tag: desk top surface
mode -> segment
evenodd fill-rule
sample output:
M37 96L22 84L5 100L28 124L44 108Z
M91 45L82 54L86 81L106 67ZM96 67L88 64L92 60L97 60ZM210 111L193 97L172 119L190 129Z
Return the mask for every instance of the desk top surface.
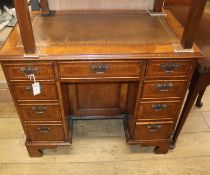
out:
M46 46L69 46L102 45L131 45L154 44L178 44L179 40L176 36L170 29L165 20L164 17L152 17L145 13L132 13L128 14L118 13L96 14L90 13L88 14L81 14L61 15L57 15L53 17L45 18L38 16L35 17L33 21L33 29L35 37L37 47Z
M33 16L32 19L33 28L37 49L37 53L33 57L46 58L51 58L55 56L65 57L65 58L77 55L78 57L86 55L90 56L97 55L132 55L137 58L143 58L156 56L163 57L184 57L182 56L191 57L198 57L202 56L198 48L194 46L195 52L193 53L174 54L174 45L179 45L182 28L181 26L171 14L169 11L167 17L160 16L158 17L152 17L145 11L85 11L81 12L75 11L70 12L62 12L53 17L42 17L38 15ZM12 59L23 58L24 52L18 27L16 26L0 53L0 59Z

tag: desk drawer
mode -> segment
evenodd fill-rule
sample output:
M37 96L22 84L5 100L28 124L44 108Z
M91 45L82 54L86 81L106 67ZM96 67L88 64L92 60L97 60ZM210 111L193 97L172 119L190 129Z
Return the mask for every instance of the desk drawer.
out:
M173 122L171 121L167 121L165 122L161 122L145 123L137 122L136 125L134 136L134 140L164 140L168 138L169 138L170 132L171 131Z
M102 77L107 78L111 77L112 78L140 78L141 70L141 62L64 62L66 63L61 63L59 64L60 74L61 79L69 79L74 78L72 79L79 78L95 78L99 77L100 78Z
M9 80L29 80L29 78L27 77L29 74L33 74L35 75L37 80L54 79L54 74L53 65L50 63L22 63L20 64L4 64L4 69L5 67L6 74Z
M27 130L29 135L29 139L32 141L61 141L65 140L64 133L63 125L61 124L27 124L26 127Z
M186 89L187 83L187 81L183 80L184 81L169 80L167 81L145 81L143 87L143 91L142 98L160 98L169 97L180 98L183 96Z
M160 61L149 61L147 65L146 72L146 77L150 77L165 76L175 76L188 77L189 74L192 67L193 62L192 60L186 61L182 61L166 60L162 61L162 60Z
M180 101L167 102L159 101L157 102L141 102L139 108L138 115L137 119L140 120L152 120L165 119L169 119L173 120L176 116Z
M23 104L25 105L20 104L19 107L22 116L25 121L60 121L61 119L60 109L58 104L41 104L29 105Z
M14 93L17 100L57 100L57 90L55 84L56 83L52 83L40 82L41 89L41 93L38 95L34 96L32 90L32 83L12 83L12 88Z

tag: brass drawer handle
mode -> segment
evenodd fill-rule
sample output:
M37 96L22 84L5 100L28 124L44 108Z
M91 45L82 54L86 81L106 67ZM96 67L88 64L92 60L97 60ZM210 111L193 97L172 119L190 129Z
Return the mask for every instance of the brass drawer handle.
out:
M160 64L161 71L162 69L164 72L171 73L175 71L176 69L180 67L180 64L171 62L164 64Z
M32 106L32 111L33 111L37 114L44 114L45 112L48 108L47 106Z
M37 75L39 73L39 69L36 67L21 67L20 70L25 76L27 76L31 74Z
M38 129L37 130L42 133L49 133L50 131L50 127L40 126L36 128Z
M147 126L150 132L157 132L158 130L158 129L162 128L162 125L160 124L151 124Z
M153 104L152 107L154 110L155 111L161 111L166 108L167 108L167 104Z
M110 65L108 64L104 64L100 63L102 64L91 64L91 69L97 74L102 74L106 72L110 67Z
M173 83L157 83L156 86L159 90L159 91L164 92L164 91L168 91L174 87Z

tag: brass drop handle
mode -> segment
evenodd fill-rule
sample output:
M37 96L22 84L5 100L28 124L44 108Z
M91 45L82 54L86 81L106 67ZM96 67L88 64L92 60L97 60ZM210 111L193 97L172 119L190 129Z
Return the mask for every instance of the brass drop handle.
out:
M97 74L104 74L110 67L110 65L108 64L98 63L100 64L91 64L91 69Z
M158 130L158 129L162 128L162 125L160 124L151 124L147 126L150 132L157 132Z
M171 62L164 64L160 64L161 71L162 69L164 72L171 73L175 71L176 69L180 67L180 64Z
M50 127L40 126L36 128L38 129L37 130L42 133L49 133L50 129Z
M20 70L25 76L31 75L32 74L37 75L39 73L39 69L36 67L32 67L28 66L30 67L21 67Z
M168 91L174 87L173 83L157 83L156 86L159 90L159 91L164 92L164 91Z
M37 114L44 114L45 112L48 108L47 106L32 106L32 111L33 111Z
M152 107L154 110L154 111L158 111L156 112L161 111L166 108L167 108L167 104L163 104L159 103L161 104L153 104Z

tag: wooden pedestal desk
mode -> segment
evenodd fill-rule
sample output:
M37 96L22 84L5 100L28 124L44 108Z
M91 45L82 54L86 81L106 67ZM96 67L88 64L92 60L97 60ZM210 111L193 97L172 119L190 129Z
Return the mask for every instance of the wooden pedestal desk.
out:
M72 126L75 119L86 119L117 118L124 119L125 137L128 144L139 144L143 146L155 146L155 153L167 153L172 142L172 136L179 120L179 113L188 87L198 59L203 56L197 47L193 47L194 52L175 52L176 48L180 47L180 39L183 29L170 12L166 10L167 16L151 16L145 11L88 11L78 12L73 11L66 13L58 12L55 16L51 17L32 16L32 23L36 45L36 52L32 54L25 54L18 26L15 27L2 49L0 55L0 60L24 130L26 135L26 146L30 156L37 157L42 155L41 149L55 148L59 146L71 145L72 135ZM34 96L32 92L32 81L28 78L28 74L34 74L36 79L41 84L41 94Z

